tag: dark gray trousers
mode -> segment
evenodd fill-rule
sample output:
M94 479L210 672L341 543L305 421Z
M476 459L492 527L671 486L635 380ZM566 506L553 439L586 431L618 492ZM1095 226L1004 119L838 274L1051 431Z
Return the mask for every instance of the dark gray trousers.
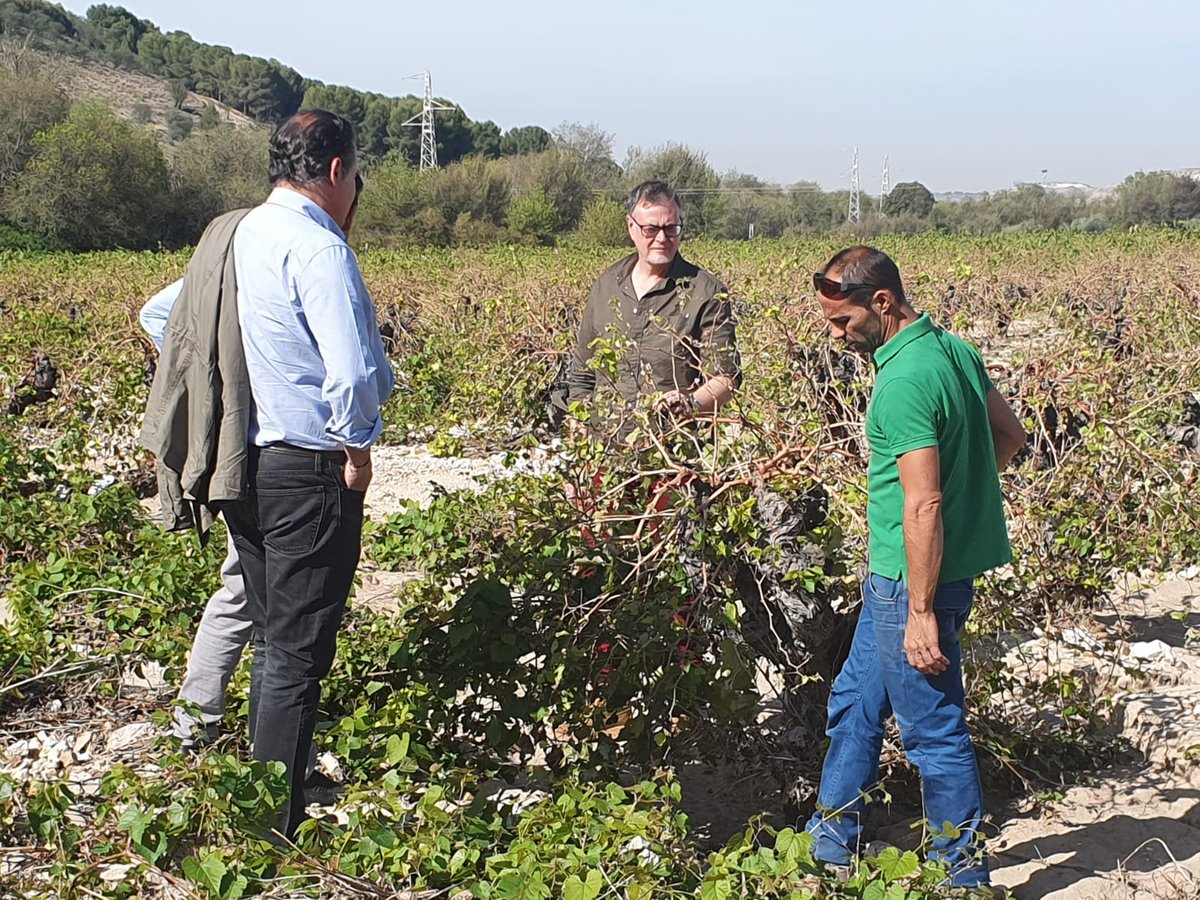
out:
M250 489L247 499L221 507L241 560L254 632L250 698L250 736L255 760L284 762L291 785L290 801L281 814L279 830L290 838L305 816L303 785L308 751L314 731L321 681L330 669L336 649L336 637L360 555L364 494L345 488L341 452L317 452L278 446L251 449L248 472Z

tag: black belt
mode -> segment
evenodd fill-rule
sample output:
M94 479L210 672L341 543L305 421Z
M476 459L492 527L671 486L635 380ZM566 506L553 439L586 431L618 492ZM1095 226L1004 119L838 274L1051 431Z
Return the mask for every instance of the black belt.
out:
M300 457L311 460L318 458L336 465L344 465L347 459L345 452L341 450L316 450L303 448L282 442L278 442L262 447L257 448L260 452Z

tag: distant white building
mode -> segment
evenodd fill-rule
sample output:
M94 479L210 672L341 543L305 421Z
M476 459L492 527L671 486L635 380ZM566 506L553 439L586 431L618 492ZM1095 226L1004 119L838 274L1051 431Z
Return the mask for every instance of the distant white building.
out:
M1072 194L1080 196L1089 202L1106 198L1115 191L1117 185L1097 187L1080 182L1015 182L1012 188L1004 190L1016 190L1028 186L1040 187L1049 192L1059 194ZM988 192L969 192L954 191L933 194L937 202L958 202L978 199L985 196ZM1200 167L1188 167L1169 171L1173 175L1187 177L1200 181ZM993 196L1004 191L1003 190L989 193Z
M1048 192L1058 194L1069 194L1079 196L1089 202L1105 198L1113 193L1115 186L1096 187L1080 182L1042 182L1036 183L1018 182L1014 184L1014 190L1030 185L1040 187Z

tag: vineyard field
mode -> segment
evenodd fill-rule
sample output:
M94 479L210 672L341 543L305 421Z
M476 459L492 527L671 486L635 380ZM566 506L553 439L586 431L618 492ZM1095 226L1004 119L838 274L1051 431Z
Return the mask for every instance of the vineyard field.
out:
M386 465L364 539L365 566L386 602L352 603L322 701L318 746L346 793L302 828L296 849L284 851L263 839L284 786L279 773L248 761L244 731L247 666L235 677L223 737L210 751L187 757L167 735L172 700L201 608L216 584L223 542L164 532L153 522L154 462L134 443L157 357L137 322L142 302L185 271L187 253L0 254L0 897L651 897L937 897L942 872L907 849L883 849L839 882L818 869L795 822L812 807L821 758L824 697L854 620L864 552L865 446L861 425L872 377L870 366L828 342L809 278L840 245L815 240L685 243L683 253L728 283L735 302L745 383L712 427L661 433L648 406L633 432L593 441L560 425L553 400L591 281L624 251L580 248L359 250L398 383L385 411ZM990 798L1032 801L1092 777L1131 752L1121 733L1120 685L1062 669L1046 636L1107 628L1117 586L1200 563L1200 233L1151 229L1126 233L1039 232L985 237L885 236L876 243L897 260L914 306L980 348L992 377L1032 436L1003 481L1015 561L982 579L964 645L974 731ZM708 765L756 787L744 806L774 818L733 823L733 834L704 832L679 773ZM893 734L885 752L886 821L919 813L918 787ZM1037 635L1043 657L1014 669L1012 649ZM1198 615L1179 606L1180 640L1194 649ZM429 490L430 472L445 470L456 491Z

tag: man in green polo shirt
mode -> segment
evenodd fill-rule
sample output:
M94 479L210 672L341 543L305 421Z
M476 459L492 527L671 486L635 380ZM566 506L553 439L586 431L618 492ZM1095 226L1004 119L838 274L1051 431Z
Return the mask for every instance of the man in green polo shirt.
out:
M837 253L813 281L831 336L859 353L873 355L877 376L865 423L871 454L868 475L869 572L864 588L864 602L849 656L833 686L829 702L827 733L830 739L816 811L809 823L815 857L833 865L846 865L859 847L868 793L876 786L885 721L894 712L908 757L920 770L930 857L948 865L952 886L988 885L989 875L979 828L984 814L977 764L964 713L964 692L958 636L972 606L974 577L1011 559L998 474L1026 440L1024 428L990 381L977 350L938 327L908 304L896 264L880 250L858 245Z

